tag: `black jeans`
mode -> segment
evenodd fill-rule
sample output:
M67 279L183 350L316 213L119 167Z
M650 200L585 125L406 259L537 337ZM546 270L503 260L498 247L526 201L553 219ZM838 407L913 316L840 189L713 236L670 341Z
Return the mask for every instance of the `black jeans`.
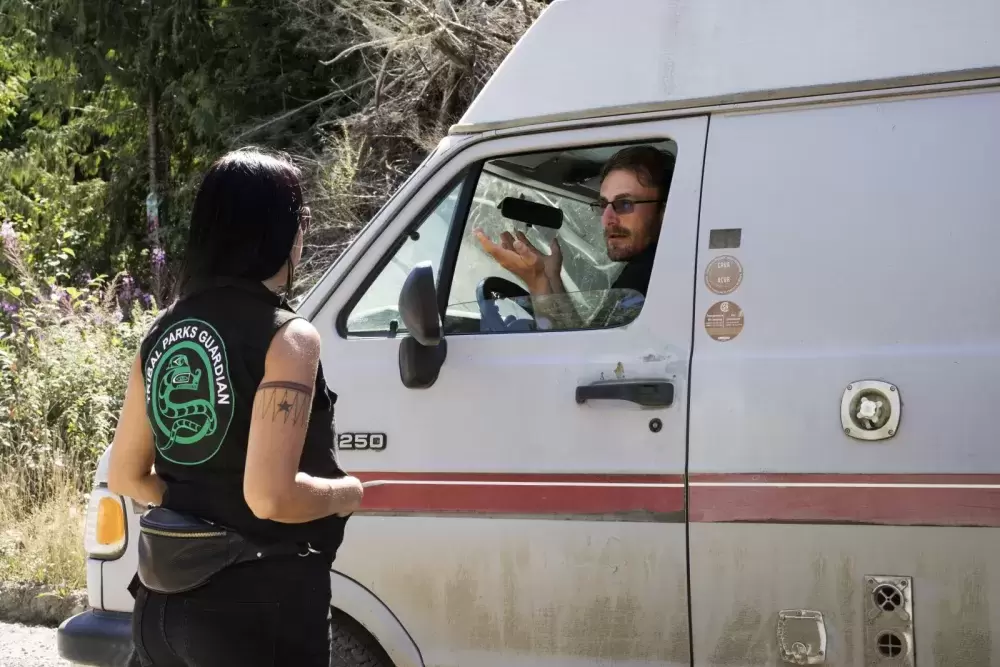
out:
M207 585L190 592L172 595L157 594L139 585L132 620L133 650L128 667L222 667L232 665L243 667L329 667L330 558L314 554L306 557L281 557L234 566L216 575Z

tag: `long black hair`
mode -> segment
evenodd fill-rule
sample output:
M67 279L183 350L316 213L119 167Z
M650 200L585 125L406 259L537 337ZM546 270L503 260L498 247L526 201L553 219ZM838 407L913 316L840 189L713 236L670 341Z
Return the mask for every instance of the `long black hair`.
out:
M252 146L232 151L216 161L207 172L200 186L193 208L184 264L178 285L178 295L197 281L221 277L241 278L262 281L274 276L288 262L299 227L303 206L300 170L284 156L270 154Z

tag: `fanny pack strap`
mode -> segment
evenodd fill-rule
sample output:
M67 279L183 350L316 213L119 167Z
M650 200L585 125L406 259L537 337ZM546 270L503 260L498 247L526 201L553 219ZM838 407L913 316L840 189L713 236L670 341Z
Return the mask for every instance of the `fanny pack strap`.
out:
M296 555L300 557L306 557L323 553L306 544L302 545L288 544L278 544L258 547L248 544L241 555L232 563L234 565L254 561L264 560L271 557ZM137 598L138 586L142 584L137 571L128 584L127 589L133 599Z
M286 556L297 555L301 557L306 557L313 554L320 553L307 544L301 544L281 543L272 545L262 546L247 543L242 553L236 560L234 564L260 560L277 556Z

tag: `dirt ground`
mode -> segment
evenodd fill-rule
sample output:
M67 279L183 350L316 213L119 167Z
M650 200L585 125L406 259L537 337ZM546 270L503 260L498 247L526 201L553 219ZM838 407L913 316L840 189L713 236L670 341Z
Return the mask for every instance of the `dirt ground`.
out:
M21 625L0 623L0 667L70 667L72 663L59 659L56 642L56 628L32 627Z

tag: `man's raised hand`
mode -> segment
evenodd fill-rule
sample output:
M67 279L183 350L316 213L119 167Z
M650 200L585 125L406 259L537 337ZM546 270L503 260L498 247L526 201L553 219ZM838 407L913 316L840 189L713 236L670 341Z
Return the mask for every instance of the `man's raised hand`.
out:
M550 245L550 255L545 255L534 246L520 230L514 235L506 231L501 234L499 244L495 243L480 229L475 229L474 233L482 248L499 264L524 282L528 287L529 292L535 295L551 293L550 276L553 268L557 277L561 266L562 256L557 241Z

